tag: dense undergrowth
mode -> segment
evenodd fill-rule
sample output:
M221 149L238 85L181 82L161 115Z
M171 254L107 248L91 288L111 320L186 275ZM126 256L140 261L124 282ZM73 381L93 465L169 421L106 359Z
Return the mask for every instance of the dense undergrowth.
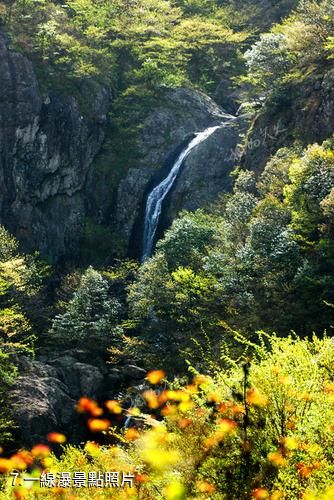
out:
M102 432L109 444L99 445L91 440L82 448L64 445L65 436L55 433L49 435L50 446L62 446L62 455L58 459L47 445L37 445L29 451L21 451L6 459L0 457L0 472L18 470L21 476L13 487L11 478L2 480L4 487L3 498L11 498L14 491L17 498L87 498L87 491L95 498L119 498L180 500L185 498L240 499L329 499L333 497L334 409L333 359L334 345L330 337L299 340L295 335L282 339L259 332L256 344L236 334L244 353L238 360L229 357L229 344L222 343L220 364L215 362L210 367L211 376L196 374L191 383L184 386L176 380L167 388L163 383L164 372L158 370L148 373L147 378L152 386L142 394L147 404L146 413L138 408L122 409L122 401L107 401L102 409L93 401L82 397L76 409L88 415L88 427L97 435ZM122 431L110 425L110 417L124 413L132 416L132 426ZM112 482L120 487L102 489L93 485L95 479L113 471L119 472ZM28 488L22 478L38 478L42 475L42 487L37 483ZM81 487L79 472L83 473L84 483L90 480L91 490ZM62 475L65 471L70 474L70 484L62 485ZM133 483L120 483L123 472L128 479L133 476Z

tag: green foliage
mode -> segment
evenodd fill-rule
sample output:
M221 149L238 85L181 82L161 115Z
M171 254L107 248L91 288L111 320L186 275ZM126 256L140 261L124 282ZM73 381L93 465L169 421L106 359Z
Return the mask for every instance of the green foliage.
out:
M128 298L131 318L139 322L143 339L173 353L170 358L165 356L166 367L172 370L179 362L177 352L183 352L182 357L190 358L199 345L216 344L227 324L249 336L263 325L266 330L286 334L293 328L302 336L309 330L322 331L330 327L334 312L326 304L334 301L332 269L333 263L333 209L334 169L332 139L320 145L312 145L304 151L298 146L281 150L272 158L258 179L251 172L241 171L236 179L233 195L225 197L222 203L215 206L210 214L199 211L192 214L185 213L175 222L158 244L156 254L140 268L137 280L130 286Z
M109 228L101 224L96 223L92 218L86 218L83 231L81 245L82 249L80 258L84 264L93 263L96 265L104 265L110 261L114 256L125 255L125 243L123 239L115 233L112 233Z
M3 349L0 343L0 377L1 381L0 390L0 442L4 444L11 440L11 432L13 429L13 423L10 418L10 410L7 405L6 402L7 391L13 382L17 373L17 370L11 358L10 354Z
M103 350L110 344L118 340L121 331L117 324L119 317L120 305L116 298L109 297L109 287L108 283L99 272L90 267L86 271L82 276L78 289L74 292L73 297L69 302L64 313L54 318L50 332L52 342L61 342L67 345L80 345L83 341L92 348Z
M169 269L175 269L181 266L189 266L194 268L198 268L206 252L207 247L212 244L217 236L218 227L216 227L214 219L200 210L193 214L185 212L183 216L175 221L171 229L167 230L162 240L158 242L157 249L163 253L167 261Z
M261 35L260 40L253 45L252 48L245 53L248 68L252 76L256 82L260 82L265 88L272 86L277 79L285 76L288 71L295 65L293 60L289 61L289 53L286 36L279 33L269 33Z
M5 226L0 226L0 261L5 262L17 256L18 252L19 242L3 227Z
M323 146L314 145L307 150L302 158L294 162L290 169L289 176L291 180L291 184L287 186L285 191L287 203L291 206L293 221L292 226L298 235L310 244L320 236L318 232L322 217L322 213L321 204L329 195L334 186L334 151L331 146L324 142Z
M240 357L230 356L228 343L223 342L221 360L210 368L210 375L201 374L191 367L195 375L191 383L185 386L176 379L164 391L160 383L165 374L159 370L148 374L147 379L153 386L142 394L150 411L158 413L160 418L156 419L136 408L122 409L123 401L110 401L105 405L117 414L131 415L134 427L119 430L110 427L110 422L103 414L101 418L92 418L88 407L88 428L101 425L104 429L104 445L100 446L93 442L87 442L83 448L69 445L63 448L62 456L48 455L40 464L36 458L32 468L32 474L38 475L46 462L52 473L67 471L72 474L79 469L87 474L93 471L122 471L136 475L132 488L91 489L92 498L139 499L177 500L209 498L215 500L281 499L330 500L333 494L334 412L334 390L333 377L334 345L332 339L325 336L301 340L292 335L284 339L258 331L255 344L236 332L232 332L243 353ZM84 488L69 487L66 492L79 498L87 498ZM43 498L55 499L59 492L53 488L43 488ZM2 461L2 467L9 472L15 467L15 456ZM38 495L39 485L23 490L28 500ZM13 488L9 481L4 486L4 498L11 498ZM93 409L103 411L95 402L83 398ZM37 452L36 448L32 450L33 458Z
M21 255L18 250L19 246L18 242L4 227L0 225L0 377L1 381L0 388L0 442L5 443L11 439L11 433L13 429L13 423L11 419L11 410L8 406L7 397L8 391L16 376L18 371L16 367L18 356L22 354L31 355L36 337L32 334L33 329L31 321L34 317L40 291L42 287L43 280L48 272L48 268L39 260L37 256ZM40 301L38 308L39 317L43 315Z
M334 6L332 0L324 0L317 2L310 0L300 1L294 12L280 24L274 26L270 33L262 34L260 38L245 55L249 70L249 79L258 87L272 93L277 94L286 82L303 80L316 71L321 74L328 72L328 59L332 59L332 38L334 26L333 22Z
M191 8L191 16L189 16L189 4L181 6L185 11L168 0L141 0L137 2L127 2L123 0L94 2L90 0L72 0L62 5L49 1L41 2L17 0L9 5L1 1L4 22L14 39L15 45L30 55L41 72L43 81L47 71L54 80L61 74L67 81L93 77L121 92L128 88L136 82L149 88L162 85L177 86L190 80L196 83L209 84L213 77L217 84L222 74L230 71L227 63L220 64L222 55L230 60L237 59L236 45L245 39L244 35L235 35L231 29L215 21L215 9L208 8L210 3L197 2L196 9Z

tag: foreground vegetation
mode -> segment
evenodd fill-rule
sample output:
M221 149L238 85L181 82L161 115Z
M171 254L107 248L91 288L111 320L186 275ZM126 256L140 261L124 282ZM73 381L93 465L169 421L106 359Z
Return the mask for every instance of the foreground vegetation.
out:
M162 384L163 371L149 372L147 378L152 387L143 394L149 414L137 408L122 409L122 401L107 401L102 409L95 402L83 397L78 404L78 411L87 413L89 428L97 434L102 431L110 444L98 445L92 441L86 443L83 449L62 445L62 456L57 458L46 445L37 445L30 451L22 451L7 459L0 459L0 469L3 473L17 468L24 477L39 477L42 471L56 478L58 473L68 471L74 478L76 472L99 472L117 471L135 476L133 487L106 489L93 488L88 491L96 498L119 498L180 500L187 498L290 499L329 499L333 497L334 411L334 344L330 337L301 340L294 336L282 339L259 332L256 345L235 334L244 350L243 357L234 360L227 355L229 345L223 343L220 365L211 365L211 376L196 374L192 383L183 387L176 379L167 390ZM17 498L87 498L87 489L75 487L38 487L12 486L12 478L5 482L4 498L10 498L14 490ZM111 415L119 415L123 412L132 416L132 426L121 432L109 427ZM55 433L47 437L51 443L64 443L64 435Z

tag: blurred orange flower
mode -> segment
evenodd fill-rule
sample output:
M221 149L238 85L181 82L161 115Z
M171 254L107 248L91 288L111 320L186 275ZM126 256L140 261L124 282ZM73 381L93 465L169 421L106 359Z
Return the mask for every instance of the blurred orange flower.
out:
M94 400L90 399L91 398L81 397L76 407L76 408L79 413L89 413L93 416L97 417L102 415L103 411Z
M206 493L210 494L215 492L216 489L214 485L209 483L205 481L197 481L196 486L198 490L202 493Z
M162 416L166 416L175 415L177 412L177 406L172 404L168 404L161 410L161 414Z
M50 449L47 445L41 444L37 444L39 445L35 445L31 450L31 453L33 457L45 457L49 455L51 451Z
M144 483L148 482L150 478L149 477L148 475L142 474L137 474L135 477L136 484L137 483Z
M321 467L321 463L319 462L315 462L309 465L304 464L306 463L300 462L296 464L296 467L301 478L306 478L316 470L319 470Z
M134 441L138 439L140 437L140 433L137 429L133 428L130 428L126 430L125 434L125 438L130 441Z
M65 435L57 432L52 432L47 435L47 440L50 442L61 444L65 443L67 439Z
M181 418L178 423L178 425L180 429L184 429L192 425L193 423L193 421L191 419L187 418Z
M21 454L18 453L13 455L9 458L12 464L13 469L24 470L26 469L28 464L26 462Z
M88 422L88 426L91 432L100 432L105 431L109 428L110 424L111 424L109 420L105 419L89 419Z
M109 412L116 414L121 414L122 412L122 408L119 403L118 401L114 400L108 400L110 401L106 401L105 405Z
M146 378L150 383L154 385L160 383L162 379L166 376L166 373L162 370L153 370L149 372L148 373L146 377Z
M257 488L252 491L252 498L254 498L260 500L264 500L269 498L270 496L269 491L264 488Z
M235 420L227 419L219 419L217 423L218 423L218 427L219 431L225 434L233 433L236 429L238 426L237 422L233 421Z

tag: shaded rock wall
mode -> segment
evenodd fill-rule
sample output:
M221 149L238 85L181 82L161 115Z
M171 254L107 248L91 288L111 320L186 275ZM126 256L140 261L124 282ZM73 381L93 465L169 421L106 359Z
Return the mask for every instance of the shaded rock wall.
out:
M155 185L167 174L181 149L194 135L210 126L218 125L231 118L211 99L203 93L185 89L177 89L166 93L161 105L150 113L143 124L142 131L138 138L138 148L140 152L138 160L138 168L129 169L126 178L121 181L118 190L115 218L117 230L140 252L140 241L143 210L148 192ZM183 209L194 210L216 199L218 194L231 188L230 172L236 165L236 158L234 154L242 133L245 129L244 119L236 119L217 131L207 140L191 152L184 165L178 180L164 206L164 214L166 225ZM131 236L136 235L136 242Z
M75 410L76 404L80 397L87 397L103 402L117 396L119 392L125 388L136 392L136 386L143 383L146 372L140 367L129 365L114 367L106 365L103 359L86 351L75 350L42 357L34 361L22 356L19 361L20 374L10 392L10 404L14 420L18 426L17 437L17 442L26 446L31 446L39 442L44 442L48 433L55 431L63 432L70 438L71 442L77 442L86 437L87 431L86 426Z
M0 201L0 222L5 224L20 240L27 251L37 249L56 260L65 255L76 254L81 223L85 215L85 199L84 188L88 172L95 156L99 150L104 138L103 126L106 120L106 114L110 104L110 96L107 90L99 87L91 98L93 102L94 116L89 118L82 113L77 100L73 97L61 97L55 93L41 94L31 63L22 55L8 49L5 37L0 34L0 180L1 184Z
M248 143L242 163L245 168L260 173L270 157L281 147L290 146L296 141L305 146L317 142L321 142L332 135L334 131L334 68L322 74L316 74L312 75L302 82L289 84L276 95L268 99L262 110L257 116L248 134Z

